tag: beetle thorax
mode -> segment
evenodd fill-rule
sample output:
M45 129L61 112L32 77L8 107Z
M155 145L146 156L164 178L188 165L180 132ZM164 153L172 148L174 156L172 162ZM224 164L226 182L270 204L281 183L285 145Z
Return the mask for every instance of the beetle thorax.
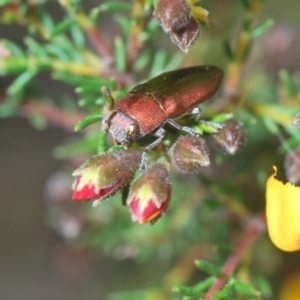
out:
M125 113L121 111L114 111L107 121L107 125L108 129L116 143L121 145L129 143L136 140L140 137L140 129L136 121L130 117Z

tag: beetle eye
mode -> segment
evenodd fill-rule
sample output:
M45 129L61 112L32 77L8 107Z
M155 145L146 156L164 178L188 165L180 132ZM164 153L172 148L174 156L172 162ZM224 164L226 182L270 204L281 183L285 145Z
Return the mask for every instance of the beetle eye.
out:
M131 124L129 127L128 131L127 132L127 138L132 141L133 140L135 140L139 138L140 134L139 126L136 124Z

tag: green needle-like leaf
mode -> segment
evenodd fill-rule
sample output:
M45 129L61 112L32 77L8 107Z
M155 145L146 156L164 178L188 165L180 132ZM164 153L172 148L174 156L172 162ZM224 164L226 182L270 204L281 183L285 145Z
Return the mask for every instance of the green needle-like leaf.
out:
M44 46L40 44L32 38L30 37L26 37L25 39L25 43L32 54L32 55L36 56L40 58L47 58L47 51L46 51Z
M262 35L270 28L274 25L274 20L270 19L269 19L265 21L256 26L251 32L251 37L252 39L256 39Z
M221 269L205 261L197 260L196 259L195 263L197 267L198 268L208 273L217 277L221 277L223 274Z
M220 299L224 299L232 295L235 285L235 280L232 278L231 278L221 291L214 294L214 299L218 300Z
M26 55L24 51L17 45L9 40L4 39L0 41L2 42L1 43L12 53L14 57L23 58L21 57L26 57Z
M88 116L84 119L80 121L76 124L75 129L76 132L80 131L84 129L90 125L94 123L98 122L102 120L102 115L98 115L99 114L95 115L90 115Z
M127 3L115 1L109 1L101 5L100 6L100 10L104 12L107 11L120 11L131 12L132 10L132 5Z
M117 37L115 40L115 54L116 66L119 72L124 73L126 68L126 58L127 60L126 53L127 53L125 44L121 37Z
M235 287L236 291L237 291L245 295L254 296L258 297L260 294L260 292L254 288L254 287L249 284L242 282L238 280L235 280Z
M289 96L293 98L294 97L297 95L297 90L294 82L293 79L290 74L287 70L280 70L279 75L280 78L283 85Z
M51 31L51 35L50 37L52 38L59 35L63 33L69 29L75 24L76 24L76 20L74 19L66 19L54 27L55 28Z
M38 72L37 71L27 70L17 77L12 84L8 87L7 92L10 95L14 95L22 91L31 80L36 76Z
M194 297L199 297L208 289L214 284L217 279L216 277L212 276L202 281L198 284L192 287L183 286L179 286L173 289L173 291L185 296Z

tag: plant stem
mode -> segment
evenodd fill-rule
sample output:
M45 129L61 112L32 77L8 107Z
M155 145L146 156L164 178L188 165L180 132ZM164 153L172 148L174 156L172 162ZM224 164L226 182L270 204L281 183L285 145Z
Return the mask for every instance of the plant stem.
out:
M165 276L161 284L161 288L153 289L149 294L145 300L169 299L168 296L171 289L175 286L179 284L183 284L183 283L188 281L196 270L194 261L200 257L207 257L210 251L209 248L202 244L197 244L189 249L185 254L177 263Z
M133 24L131 28L131 35L129 40L128 61L128 70L131 71L134 63L137 57L142 46L142 42L139 40L139 36L142 31L143 31L145 23L145 19L143 17L143 9L145 4L145 0L136 0L134 4L132 16L132 20Z
M99 31L95 28L91 27L88 27L84 28L89 38L94 45L97 50L97 51L109 64L112 63L113 59L113 55L109 48L107 46L102 36Z
M26 100L26 104L25 102L18 105L17 110L18 114L27 118L29 118L32 116L37 115L42 117L48 121L60 127L70 131L74 131L74 128L77 123L85 117L85 114L77 112L72 112L64 111L60 108L56 106L51 106L44 103L38 102L38 100L34 101L34 100L30 101ZM0 95L0 103L5 103L5 97Z
M262 4L262 0L253 0L249 6L244 21L243 27L238 37L233 50L233 61L230 62L228 66L228 73L224 89L224 98L226 99L225 103L226 107L230 102L236 102L241 75L241 70L242 68L252 42L250 33L254 22L261 8Z
M91 41L94 45L98 54L100 54L107 63L110 64L114 61L114 56L111 50L107 45L102 35L97 28L92 25L87 16L83 10L80 10L77 14L77 19L82 28L84 29L87 35Z
M213 294L221 290L226 283L229 277L232 276L235 270L238 266L243 256L248 249L258 236L259 236L264 232L266 227L265 218L262 216L254 216L250 221L242 239L238 243L236 247L236 251L231 255L225 264L223 268L223 277L219 278L216 283L212 286L204 296L203 300L213 300Z

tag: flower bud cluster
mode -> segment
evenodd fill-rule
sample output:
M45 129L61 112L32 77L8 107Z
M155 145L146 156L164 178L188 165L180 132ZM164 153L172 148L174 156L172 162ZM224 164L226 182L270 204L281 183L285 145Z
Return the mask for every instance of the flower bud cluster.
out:
M140 151L123 150L99 155L92 157L76 170L72 173L76 178L73 187L73 200L80 201L96 200L96 204L105 200L117 192L128 186L136 171L141 164L143 155ZM156 222L168 208L171 197L171 193L172 189L168 171L164 165L157 163L146 170L131 184L126 202L131 212L132 220L137 221L141 224L149 222L152 223ZM174 164L178 171L185 173L196 173L200 172L201 168L210 165L209 152L205 140L198 135L181 136L174 144L171 150L171 156ZM244 132L241 124L232 119L224 124L215 135L215 139L229 153L234 154L242 143L244 139Z
M106 199L114 194L127 184L134 174L139 165L141 158L141 153L137 151L118 151L92 157L76 170L72 173L76 178L73 188L74 189L73 200L77 201L98 200L99 202Z
M142 153L137 151L124 150L95 156L91 158L87 161L72 174L76 177L73 187L73 200L80 201L96 200L98 203L108 198L128 184L134 175L141 162ZM171 196L171 185L167 168L160 164L155 164L143 173L139 178L135 180L130 188L127 204L130 207L132 219L142 224L148 222L154 223L167 209Z
M174 144L172 148L171 154L173 162L178 171L185 173L196 173L200 172L201 168L205 167L210 165L209 152L208 148L204 139L197 135L193 135L189 136L184 136L179 138ZM241 123L235 120L229 120L222 125L221 128L217 129L216 133L212 135L215 142L221 149L230 154L234 155L238 150L245 142L245 133L243 127Z

